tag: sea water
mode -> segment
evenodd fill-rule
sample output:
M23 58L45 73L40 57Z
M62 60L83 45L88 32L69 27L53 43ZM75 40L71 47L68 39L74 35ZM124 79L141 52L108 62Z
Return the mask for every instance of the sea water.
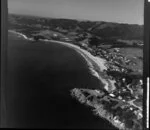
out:
M51 42L49 44L45 44L45 42L34 42L21 39L17 38L14 36L9 36L8 44L7 57L7 68L6 89L7 123L6 123L8 127L27 128L84 128L111 129L115 129L110 123L103 119L94 115L91 109L86 106L81 104L70 96L70 90L74 88L98 88L102 85L97 78L91 75L87 63L83 57L78 53L74 50L63 45Z

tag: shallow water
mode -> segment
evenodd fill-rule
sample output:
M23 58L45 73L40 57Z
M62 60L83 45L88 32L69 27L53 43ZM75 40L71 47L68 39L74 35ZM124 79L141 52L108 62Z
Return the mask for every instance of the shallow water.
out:
M70 96L70 90L73 88L97 88L101 86L101 83L94 77L90 73L87 67L86 62L77 52L69 48L59 44L55 43L45 44L42 42L31 42L11 37L9 37L8 50L7 83L6 100L7 98L7 126L10 127L33 128L82 128L115 129L112 125L106 121L93 115L91 110L84 105L81 104Z

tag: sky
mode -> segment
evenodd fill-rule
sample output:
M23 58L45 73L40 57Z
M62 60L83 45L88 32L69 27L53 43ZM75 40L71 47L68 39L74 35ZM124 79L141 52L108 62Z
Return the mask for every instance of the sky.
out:
M120 23L139 24L143 24L144 18L144 0L8 0L8 9L9 13L22 14L32 15L45 17L58 18L62 18L75 19L84 20L101 21L116 22Z

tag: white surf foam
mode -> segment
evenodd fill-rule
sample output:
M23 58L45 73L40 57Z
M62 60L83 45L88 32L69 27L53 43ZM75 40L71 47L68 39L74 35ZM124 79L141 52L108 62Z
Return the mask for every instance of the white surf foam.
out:
M102 71L107 70L107 67L105 66L106 60L99 57L96 57L91 54L85 50L84 50L77 46L70 43L63 42L50 40L52 42L54 42L62 44L67 46L70 47L78 52L86 61L90 71L92 75L99 79L104 85L104 87L107 91L109 89L109 85L108 81L107 81L103 78L101 76L96 70L93 65L91 61L93 61L96 65L98 67L99 71L104 72Z
M107 89L108 89L109 84L108 83L105 79L101 77L101 75L97 72L92 63L93 61L97 67L100 70L98 71L104 72L102 71L107 70L107 67L105 66L106 60L99 57L94 56L89 52L83 49L82 49L78 46L74 45L70 43L60 41L50 40L44 39L46 40L41 40L39 41L51 42L61 44L71 48L78 52L86 61L90 71L92 75L99 79L104 85L104 88ZM21 36L25 39L30 40L34 40L30 38L29 38L25 35L21 33L16 32L12 30L9 30L9 32L15 33Z
M17 32L13 30L8 30L8 32L14 33L21 36L25 39L29 40L27 36L21 33Z

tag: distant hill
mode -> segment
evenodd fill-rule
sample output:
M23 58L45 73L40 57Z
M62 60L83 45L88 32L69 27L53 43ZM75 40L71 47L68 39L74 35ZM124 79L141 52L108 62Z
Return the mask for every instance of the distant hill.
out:
M66 32L74 32L81 33L86 32L91 34L94 35L105 38L123 39L126 40L143 40L143 25L129 24L125 24L108 22L100 21L101 22L95 21L96 22L90 21L81 21L69 19L64 19L48 18L32 16L23 15L9 14L8 17L9 29L17 29L21 27L23 27L27 29L29 29L29 31L35 31L41 29L48 29L60 32L61 31L65 33Z

